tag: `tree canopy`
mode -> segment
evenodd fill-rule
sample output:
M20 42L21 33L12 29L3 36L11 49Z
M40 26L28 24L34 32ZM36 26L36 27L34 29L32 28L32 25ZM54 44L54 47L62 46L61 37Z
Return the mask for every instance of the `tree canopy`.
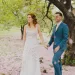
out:
M38 22L41 26L41 28L44 32L44 27L46 32L47 31L50 32L52 24L54 23L52 21L53 17L52 12L50 9L49 14L49 18L45 17L44 17L46 13L47 9L48 2L45 2L45 0L11 0L13 1L9 0L0 0L0 28L3 29L8 29L12 27L12 26L16 26L19 27L19 26L27 24L27 14L29 13L33 13L37 16ZM53 8L49 8L51 9Z

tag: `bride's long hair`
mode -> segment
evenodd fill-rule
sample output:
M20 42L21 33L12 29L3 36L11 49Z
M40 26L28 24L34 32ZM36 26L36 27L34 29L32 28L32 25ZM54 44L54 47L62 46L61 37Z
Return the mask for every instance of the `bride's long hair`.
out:
M32 17L33 21L34 27L36 27L37 21L35 14L31 13L27 14L30 15ZM30 23L28 23L29 28L30 27Z

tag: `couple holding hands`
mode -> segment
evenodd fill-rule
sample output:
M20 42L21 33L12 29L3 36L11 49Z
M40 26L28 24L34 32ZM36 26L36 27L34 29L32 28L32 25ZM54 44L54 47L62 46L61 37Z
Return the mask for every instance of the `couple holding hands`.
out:
M23 37L24 43L24 49L22 59L22 63L20 75L41 75L40 67L39 56L39 50L41 50L40 44L39 43L37 39L37 34L39 34L40 39L45 48L48 48L53 42L53 49L54 55L52 61L53 67L54 65L54 70L55 74L53 75L62 75L62 68L61 57L62 53L66 50L67 46L67 42L69 33L69 29L67 25L68 24L66 24L62 22L62 18L63 16L61 12L56 12L55 14L55 18L56 24L53 29L53 31L49 42L48 45L45 45L44 41L40 28L39 24L37 22L36 16L33 14L28 14L27 19L28 19L28 23L26 26L25 24Z

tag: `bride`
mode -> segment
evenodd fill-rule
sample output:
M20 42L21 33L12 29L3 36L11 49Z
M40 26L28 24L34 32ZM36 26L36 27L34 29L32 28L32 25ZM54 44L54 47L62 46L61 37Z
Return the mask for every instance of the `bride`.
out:
M39 34L39 36L41 40L41 41L45 48L47 48L44 42L44 41L40 28L39 24L37 22L36 16L33 14L28 14L27 18L28 16L28 24L24 26L24 32L23 36L24 44L24 49L22 59L22 63L20 75L41 75L40 67L39 56L39 51L41 47L41 46L38 41L37 38L37 34Z

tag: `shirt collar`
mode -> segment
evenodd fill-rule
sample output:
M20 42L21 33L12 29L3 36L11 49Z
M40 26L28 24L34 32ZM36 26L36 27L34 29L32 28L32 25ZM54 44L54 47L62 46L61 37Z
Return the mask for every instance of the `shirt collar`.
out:
M63 22L61 21L57 23L57 27L58 26Z

